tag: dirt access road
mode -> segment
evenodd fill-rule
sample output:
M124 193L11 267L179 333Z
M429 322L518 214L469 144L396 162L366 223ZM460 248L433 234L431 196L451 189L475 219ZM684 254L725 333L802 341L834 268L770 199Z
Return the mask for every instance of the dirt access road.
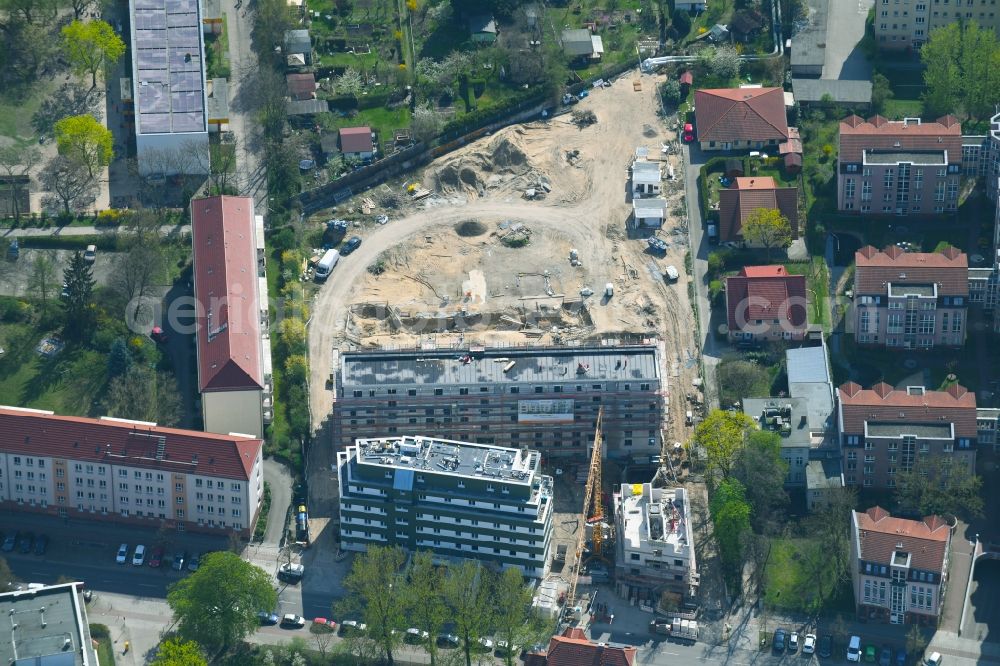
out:
M628 194L628 169L637 146L648 146L651 155L659 155L661 142L676 139L657 114L656 86L663 77L628 73L608 88L596 90L576 108L594 110L598 123L580 130L566 114L547 123L537 122L503 129L431 164L424 173L424 184L438 194L387 225L374 227L358 250L343 259L317 296L309 329L311 411L314 428L319 428L332 409L332 394L326 386L333 351L343 340L349 305L365 298L360 286L369 279L365 269L389 249L402 245L404 251L428 234L470 219L479 220L493 228L501 220L516 220L536 229L559 233L580 250L581 259L593 274L590 286L600 291L605 281L615 283L614 307L650 303L656 330L631 331L621 325L608 305L594 305L595 336L614 337L615 332L652 333L666 341L665 373L674 399L667 439L682 442L688 437L683 422L683 394L697 373L694 321L687 295L687 275L675 284L666 284L647 269L653 259L642 240L626 238L625 223L632 208ZM451 170L461 178L447 180L446 167L462 160L473 168L492 156L499 164L498 145L504 149L507 136L515 136L531 167L519 167L518 176L492 165L476 179L464 168ZM673 228L687 222L672 216L658 235L672 242L668 255L655 261L662 266L672 263L683 271L686 233L671 234ZM540 172L552 186L552 192L542 201L530 201L520 197L525 180L533 178ZM671 210L682 192L683 168L674 156L679 180L664 187L673 191ZM566 159L566 150L577 149L580 155L571 162ZM633 80L641 80L641 91L633 90ZM566 257L551 257L552 262L566 262ZM623 263L635 269L627 275ZM488 331L480 337L489 341Z

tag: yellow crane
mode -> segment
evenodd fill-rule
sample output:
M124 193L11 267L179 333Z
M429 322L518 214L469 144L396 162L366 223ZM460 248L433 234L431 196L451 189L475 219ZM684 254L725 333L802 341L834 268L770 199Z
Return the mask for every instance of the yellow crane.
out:
M603 442L602 429L603 406L598 411L595 428L595 432L588 477L586 482L582 514L586 524L593 524L593 557L602 557L603 530L601 525L604 519L601 494L602 464L602 446ZM583 563L582 558L586 532L586 526L582 525L578 537L575 551L576 557L576 562L567 597L567 608L572 608L576 601L576 592L578 580Z

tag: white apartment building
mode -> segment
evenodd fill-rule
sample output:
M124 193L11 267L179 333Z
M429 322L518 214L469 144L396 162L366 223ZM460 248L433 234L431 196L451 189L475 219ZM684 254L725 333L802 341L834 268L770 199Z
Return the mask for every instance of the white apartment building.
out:
M667 588L689 596L694 594L699 582L687 493L683 488L658 488L649 483L639 484L622 484L619 492L614 495L615 518L617 532L616 585L621 596L657 603L656 591Z
M996 30L1000 22L1000 13L995 0L876 0L875 7L874 35L879 48L892 50L919 49L928 39L932 31L947 24L962 21L976 21L980 26Z
M161 526L192 531L232 531L244 537L252 532L263 493L262 440L243 435L222 435L162 427L151 423L103 417L99 419L55 415L49 411L0 406L0 508L11 511L36 512L68 517Z

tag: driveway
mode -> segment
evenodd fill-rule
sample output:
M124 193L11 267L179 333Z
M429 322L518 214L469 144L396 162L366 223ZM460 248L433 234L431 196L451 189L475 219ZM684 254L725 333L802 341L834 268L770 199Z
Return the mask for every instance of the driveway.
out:
M977 562L970 590L969 601L962 636L971 640L995 643L1000 643L1000 560L981 559Z
M264 460L264 478L270 489L271 497L271 502L266 531L264 537L264 544L279 546L286 527L287 512L291 503L292 493L292 478L287 467L283 464L269 458Z
M828 6L825 57L823 79L858 80L871 80L872 67L859 45L865 34L865 22L869 11L874 4L874 0L831 0Z

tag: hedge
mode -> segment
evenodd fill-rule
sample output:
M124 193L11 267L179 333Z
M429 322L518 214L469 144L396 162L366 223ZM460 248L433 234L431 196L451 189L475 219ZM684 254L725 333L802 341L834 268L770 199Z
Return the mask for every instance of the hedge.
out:
M380 93L372 93L358 97L352 96L339 96L328 98L329 107L341 110L362 110L383 107L389 104L392 92L382 92Z
M32 236L20 238L19 243L22 248L56 249L79 250L85 250L88 245L96 245L99 250L112 251L117 250L117 238L113 235L81 235L79 236Z
M699 181L699 198L703 219L707 224L714 216L713 211L710 209L708 175L715 173L724 173L725 169L725 162L731 158L724 156L719 156L708 159L700 170Z

